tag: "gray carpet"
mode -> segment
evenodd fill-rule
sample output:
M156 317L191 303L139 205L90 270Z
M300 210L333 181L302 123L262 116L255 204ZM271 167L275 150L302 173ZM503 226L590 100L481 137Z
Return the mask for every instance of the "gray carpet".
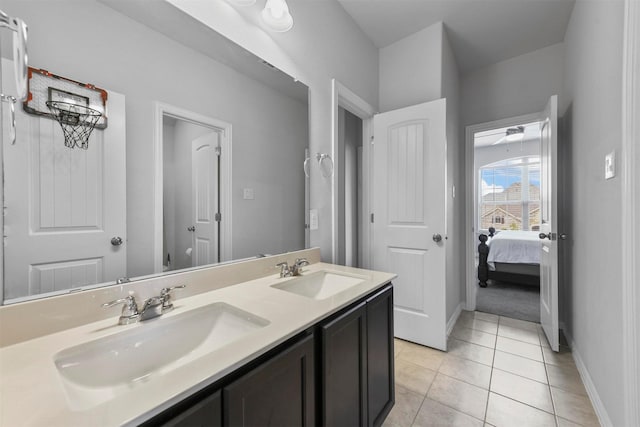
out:
M476 303L476 310L488 313L534 322L540 322L540 298L539 287L502 282L490 280L486 288L478 287Z

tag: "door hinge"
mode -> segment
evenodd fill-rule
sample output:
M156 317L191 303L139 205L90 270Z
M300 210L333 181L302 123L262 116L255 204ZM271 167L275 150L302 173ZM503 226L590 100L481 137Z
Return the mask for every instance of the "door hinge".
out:
M374 213L371 213L370 216L370 222L373 223L374 223Z
M375 140L375 137L372 135L370 139L371 145L373 145Z
M217 156L221 156L221 147L219 146L217 147L215 147L215 152Z
M214 220L217 222L221 222L221 214L222 213L218 212L216 214L215 212Z

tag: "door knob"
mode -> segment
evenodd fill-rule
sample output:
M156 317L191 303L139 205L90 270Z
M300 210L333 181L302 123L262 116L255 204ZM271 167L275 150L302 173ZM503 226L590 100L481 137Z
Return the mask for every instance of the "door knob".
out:
M119 246L123 244L123 240L121 237L117 236L111 239L111 244L114 246Z
M191 232L195 232L195 226L191 226L186 229Z
M557 234L555 233L549 232L548 234L542 233L541 233L538 235L540 239L544 239L555 240L557 239Z
M443 240L441 235L436 233L436 234L433 235L432 238L434 242L438 243Z

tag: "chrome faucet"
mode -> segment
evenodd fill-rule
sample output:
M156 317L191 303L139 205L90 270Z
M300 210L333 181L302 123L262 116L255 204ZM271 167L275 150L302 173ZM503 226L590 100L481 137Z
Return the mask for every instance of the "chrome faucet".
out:
M276 267L280 267L280 278L295 276L299 276L302 271L301 267L305 266L310 264L306 258L297 258L292 266L289 266L287 261L276 264Z
M302 271L302 267L310 264L306 258L297 258L295 261L294 265L290 267L291 275L294 276L299 276Z
M280 267L280 278L291 277L292 273L287 262L288 261L285 261L280 263L276 264L276 267Z
M160 316L165 313L171 311L174 307L171 301L171 291L180 288L185 288L186 285L173 286L175 287L163 288L161 291L160 296L156 296L146 299L143 304L143 308L139 310L134 296L130 295L126 297L106 303L102 304L102 308L108 308L120 304L124 304L121 315L117 324L123 325L151 319Z

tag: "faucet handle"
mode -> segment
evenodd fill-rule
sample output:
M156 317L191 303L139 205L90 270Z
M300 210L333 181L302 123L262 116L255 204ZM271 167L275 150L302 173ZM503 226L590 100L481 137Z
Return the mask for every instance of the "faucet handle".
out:
M280 276L281 278L290 276L291 272L287 261L284 261L277 264L276 263L276 267L280 267Z
M160 297L162 298L162 311L164 312L169 311L173 309L173 305L171 301L171 292L175 289L181 289L186 287L186 285L179 285L171 287L166 287L161 289Z
M134 295L128 295L127 297L108 302L101 305L102 308L109 308L119 304L124 304L123 306L121 315L119 321L120 324L127 324L137 320L139 313L137 304Z
M297 258L295 261L295 265L299 267L303 266L308 265L310 264L306 258Z

